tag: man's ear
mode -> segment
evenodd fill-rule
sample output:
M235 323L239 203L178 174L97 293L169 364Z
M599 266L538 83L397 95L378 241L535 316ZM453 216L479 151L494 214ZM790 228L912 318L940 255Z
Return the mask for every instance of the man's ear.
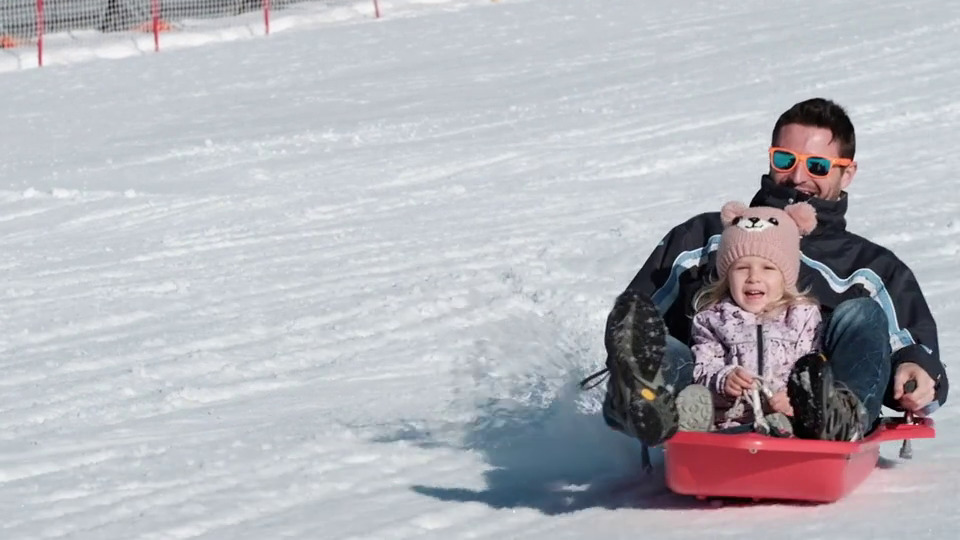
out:
M849 166L845 167L841 177L840 186L842 190L846 190L853 180L857 171L857 162L853 161Z

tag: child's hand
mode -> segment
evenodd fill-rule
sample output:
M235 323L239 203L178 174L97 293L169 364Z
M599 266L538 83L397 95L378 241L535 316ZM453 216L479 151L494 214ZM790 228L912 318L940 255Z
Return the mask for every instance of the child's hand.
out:
M724 393L731 397L738 397L753 386L754 376L742 367L736 367L726 378L723 389Z
M779 412L789 416L793 416L794 412L790 402L786 390L779 391L769 398L768 405L773 412Z

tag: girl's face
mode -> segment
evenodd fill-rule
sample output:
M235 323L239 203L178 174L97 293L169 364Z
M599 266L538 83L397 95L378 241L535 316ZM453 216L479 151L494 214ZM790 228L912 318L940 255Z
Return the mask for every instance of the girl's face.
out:
M770 305L782 299L784 292L784 278L778 267L768 260L757 256L744 256L733 263L728 272L728 283L732 299L743 309L751 313L760 314Z

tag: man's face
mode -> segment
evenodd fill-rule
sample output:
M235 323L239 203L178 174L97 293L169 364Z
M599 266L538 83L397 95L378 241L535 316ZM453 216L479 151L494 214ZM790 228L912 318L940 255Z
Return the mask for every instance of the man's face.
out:
M853 180L857 167L856 161L845 167L831 166L827 175L823 177L814 176L810 174L805 163L801 161L790 172L781 172L774 170L771 165L769 174L777 184L788 186L815 197L828 200L837 200L840 196L841 191L846 189ZM774 145L798 153L833 158L839 158L839 142L833 140L830 129L794 124L783 126Z

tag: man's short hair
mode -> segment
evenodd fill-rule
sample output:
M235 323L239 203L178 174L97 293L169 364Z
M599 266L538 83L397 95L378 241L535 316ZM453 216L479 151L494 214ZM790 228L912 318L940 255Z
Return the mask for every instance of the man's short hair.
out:
M798 124L806 126L829 129L833 136L832 140L839 141L839 157L853 159L856 148L855 130L851 120L842 106L830 100L822 98L813 98L794 105L780 116L774 127L772 135L772 145L776 145L781 129L788 124Z

